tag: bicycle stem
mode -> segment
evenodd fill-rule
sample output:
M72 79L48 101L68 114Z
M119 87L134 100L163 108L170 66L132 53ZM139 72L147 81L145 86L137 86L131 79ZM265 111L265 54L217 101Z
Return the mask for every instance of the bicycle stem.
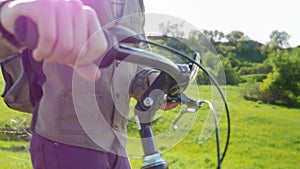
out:
M168 88L167 81L168 81L167 77L162 72L152 84L149 88L143 95L142 99L138 101L135 107L135 115L141 139L144 155L143 161L144 163L142 169L168 169L168 165L166 161L162 157L162 156L158 151L156 147L152 131L151 124L154 115L156 111L160 108L162 103L164 99L165 93Z

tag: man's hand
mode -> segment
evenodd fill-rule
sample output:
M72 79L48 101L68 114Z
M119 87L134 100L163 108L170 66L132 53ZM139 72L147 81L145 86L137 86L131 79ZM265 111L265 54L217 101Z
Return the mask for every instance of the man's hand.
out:
M48 62L63 64L73 67L80 76L90 81L94 81L100 78L100 71L97 65L92 62L97 59L107 50L107 42L98 19L95 11L88 6L86 6L79 0L19 0L10 2L3 6L1 13L1 22L3 25L9 32L14 33L14 24L17 18L21 16L25 16L33 20L37 25L39 33L39 38L37 47L33 52L33 56L37 61L44 60Z

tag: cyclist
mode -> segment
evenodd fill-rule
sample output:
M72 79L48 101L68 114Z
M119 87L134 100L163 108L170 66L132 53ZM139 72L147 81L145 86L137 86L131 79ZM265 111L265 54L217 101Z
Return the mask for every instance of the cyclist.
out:
M125 20L117 23L129 28L138 33L142 33L144 20L142 0L21 0L9 1L1 0L0 17L1 21L0 46L0 62L10 59L26 48L18 43L14 38L14 22L21 16L26 16L37 24L39 36L38 45L32 52L33 58L38 61L43 61L43 72L46 78L42 85L43 95L35 109L32 122L32 136L30 146L30 151L33 168L38 169L50 168L55 169L61 168L66 169L82 168L86 169L107 168L124 169L131 168L125 151L126 141L126 127L127 121L126 117L130 97L139 98L159 73L151 69L143 69L137 66L114 63L105 69L99 69L96 63L106 51L108 46L102 27L110 22L108 16L112 15L114 19L124 16L129 16ZM173 108L177 103L166 105L166 109ZM114 78L116 70L118 79ZM93 100L97 103L95 107Z

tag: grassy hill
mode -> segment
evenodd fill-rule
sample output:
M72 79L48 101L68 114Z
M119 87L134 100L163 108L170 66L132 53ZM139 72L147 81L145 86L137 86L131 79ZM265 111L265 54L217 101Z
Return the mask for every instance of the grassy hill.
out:
M253 102L244 100L241 94L243 90L247 90L247 86L241 85L233 87L231 86L226 87L226 94L231 112L231 140L227 154L224 162L222 168L233 169L271 169L295 169L300 168L300 109L276 106L263 104L259 102ZM204 106L198 113L196 120L192 127L185 137L177 144L169 148L159 146L163 153L163 157L169 162L169 169L195 169L202 168L204 169L216 167L216 151L214 134L207 142L199 144L199 136L208 112L207 106ZM0 135L0 169L31 169L29 154L27 150L28 146L28 141L16 141L2 132ZM16 127L24 120L28 123L30 120L30 115L9 110L0 99L0 128L3 129L9 126ZM178 114L175 112L164 112L161 116L153 125L154 133L163 132ZM211 99L211 90L210 86L200 86L199 90L203 99ZM225 113L220 123L222 150L224 145L226 129ZM137 132L134 128L134 124L130 121L129 126L129 136L136 136ZM141 161L132 157L131 162L133 168L140 168ZM136 146L129 145L129 151L135 151ZM2 80L0 80L0 89L2 92L4 85ZM188 114L186 117L193 116Z
M300 144L299 125L300 119L299 117L300 109L296 109L276 106L263 104L256 102L245 101L241 95L242 90L247 89L247 86L242 86L236 87L227 86L227 98L229 102L229 106L231 111L231 121L232 131L231 140L228 152L222 168L235 169L241 168L246 169L271 168L281 169L292 168L299 168L300 154ZM201 127L201 113L194 126L188 135L180 143L163 155L170 163L170 168L215 168L216 164L216 156L215 139L213 137L204 144L199 144L198 140L200 132L199 127ZM224 116L221 122L222 141L225 140L224 134L227 130ZM210 92L209 87L201 85L200 90ZM135 165L135 161L132 163Z

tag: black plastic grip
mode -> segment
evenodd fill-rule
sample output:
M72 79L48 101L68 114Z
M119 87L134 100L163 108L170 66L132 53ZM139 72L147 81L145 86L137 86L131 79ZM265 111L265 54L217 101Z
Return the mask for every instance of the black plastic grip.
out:
M39 36L38 28L36 24L30 19L24 16L18 17L14 25L15 36L16 40L24 46L30 49L34 49L37 47Z

